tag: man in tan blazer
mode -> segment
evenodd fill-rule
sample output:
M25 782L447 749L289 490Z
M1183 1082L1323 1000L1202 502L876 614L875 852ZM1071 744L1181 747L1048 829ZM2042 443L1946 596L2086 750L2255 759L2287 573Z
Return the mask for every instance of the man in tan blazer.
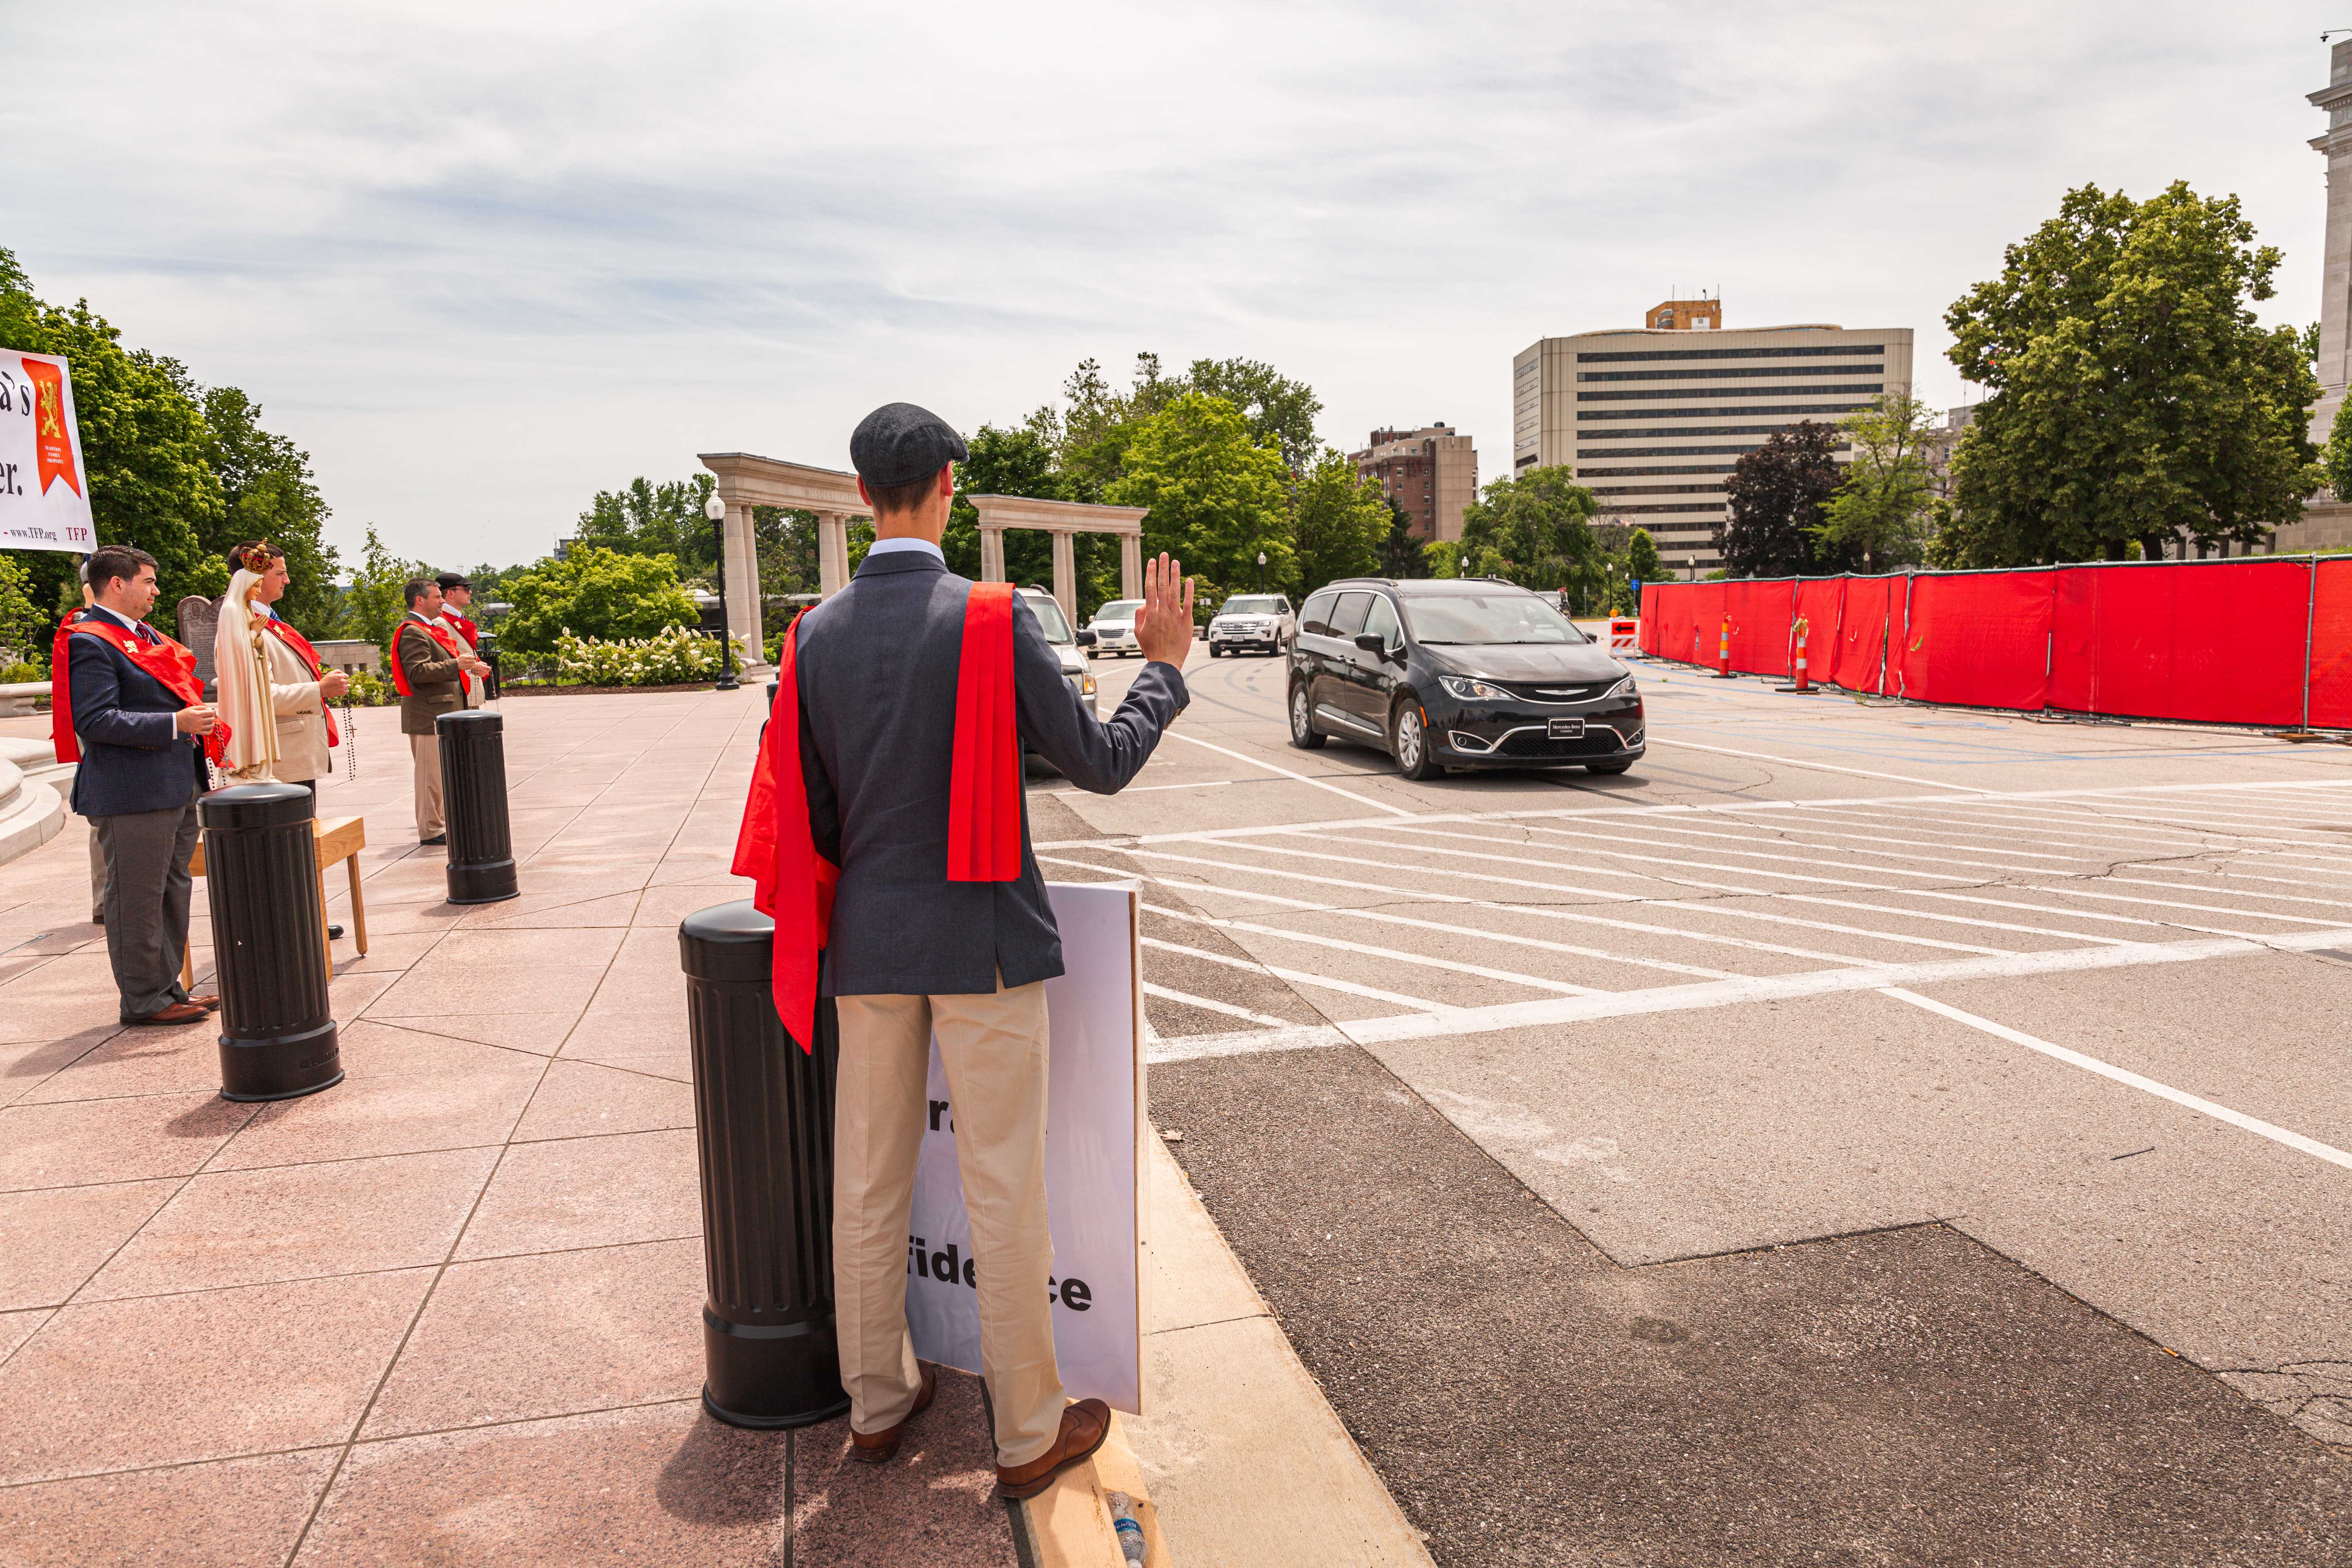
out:
M391 657L395 687L401 696L402 729L412 749L416 823L420 845L444 845L446 840L436 718L464 707L464 677L487 672L487 664L461 649L455 636L439 623L444 596L436 582L413 578L404 587L408 612L395 630Z
M297 647L297 640L266 636L263 645L268 657L270 705L276 719L278 759L267 772L278 782L303 784L316 790L315 781L332 773L333 760L326 708L348 693L350 678L341 670L315 669ZM251 572L257 580L254 613L276 622L275 603L281 599L291 581L282 551L264 541L241 544L229 552L231 569ZM234 618L224 614L215 631L215 668L224 682L250 664L250 647L238 647Z

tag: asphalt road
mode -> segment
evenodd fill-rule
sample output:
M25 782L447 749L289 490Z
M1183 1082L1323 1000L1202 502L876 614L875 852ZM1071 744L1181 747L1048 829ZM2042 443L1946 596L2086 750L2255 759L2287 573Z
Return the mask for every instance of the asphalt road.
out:
M1287 746L1281 661L1194 653L1192 707L1130 790L1108 799L1035 781L1032 828L1049 876L1143 879L1152 1114L1312 1372L1442 1563L2346 1563L2352 1541L2352 749L2163 726L2062 723L1805 695L1643 664L1651 752L1629 775L1474 774L1407 784L1371 750ZM1106 711L1137 666L1103 663Z

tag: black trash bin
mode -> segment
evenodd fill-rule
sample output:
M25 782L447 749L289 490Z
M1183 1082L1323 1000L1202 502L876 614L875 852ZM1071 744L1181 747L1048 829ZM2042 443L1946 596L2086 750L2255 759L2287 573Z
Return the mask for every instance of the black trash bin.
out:
M448 858L446 875L449 902L463 904L488 903L520 896L512 852L503 756L502 716L478 709L440 714L435 722L439 742Z
M681 963L687 977L709 1294L703 1312L707 1377L702 1402L712 1415L733 1426L767 1428L811 1425L841 1415L850 1403L841 1384L835 1327L831 1242L833 1108L839 1039L834 1003L819 1000L814 1052L804 1053L782 1026L771 995L772 921L745 900L698 910L680 924Z
M238 784L203 795L199 811L221 1006L219 1045L223 1098L238 1101L284 1100L314 1093L341 1082L338 1031L331 1011L329 954L317 861L314 796L310 790L288 783Z

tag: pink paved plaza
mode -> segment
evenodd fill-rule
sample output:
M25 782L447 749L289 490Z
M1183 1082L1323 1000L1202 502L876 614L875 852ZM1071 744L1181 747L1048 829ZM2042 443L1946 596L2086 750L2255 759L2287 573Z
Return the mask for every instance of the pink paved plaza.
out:
M364 815L368 957L339 940L333 994L348 1080L312 1098L255 1107L222 1101L211 1029L119 1029L100 928L90 924L82 820L0 873L0 1563L228 1565L628 1562L688 1564L1013 1563L1012 1521L997 1502L978 1381L953 1375L892 1467L845 1466L846 1424L759 1435L716 1425L699 1410L703 1272L678 920L743 892L727 869L762 710L752 692L511 698L506 703L508 773L521 899L467 910L446 903L442 852L415 846L405 752L392 710L360 714L361 777L323 786L321 816ZM212 958L201 883L193 935L200 976ZM331 916L350 925L341 874L330 876Z

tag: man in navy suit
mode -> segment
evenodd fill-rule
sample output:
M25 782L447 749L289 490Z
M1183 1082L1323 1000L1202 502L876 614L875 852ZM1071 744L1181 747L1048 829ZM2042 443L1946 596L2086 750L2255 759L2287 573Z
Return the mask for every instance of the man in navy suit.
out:
M913 1355L906 1317L908 1215L925 1116L929 1042L936 1033L955 1108L955 1133L975 1253L982 1368L992 1400L1002 1496L1033 1497L1104 1442L1110 1413L1100 1399L1068 1403L1057 1371L1047 1289L1054 1265L1043 1170L1049 1042L1044 982L1064 973L1061 942L1023 816L1003 880L958 879L950 825L962 661L976 584L948 572L940 543L965 444L941 419L910 404L892 404L871 414L851 438L851 454L877 536L852 582L801 620L796 634L801 768L814 850L840 869L820 986L837 1000L841 1045L835 1100L835 1279L840 1362L856 1456L878 1462L897 1452L906 1422L930 1404L937 1379ZM1081 789L1111 795L1133 778L1189 700L1180 666L1192 644L1191 589L1164 554L1150 565L1136 637L1148 661L1113 717L1102 721L1077 698L1033 612L1012 597L1009 686L1019 739Z
M70 723L83 753L72 787L72 809L90 819L108 872L104 910L108 949L124 1024L185 1025L201 1021L217 1004L217 996L189 997L179 978L187 941L192 884L190 864L199 832L196 802L208 782L201 740L217 722L215 710L167 684L185 650L143 623L157 596L156 561L144 551L109 545L91 554L89 576L97 603L68 640Z

